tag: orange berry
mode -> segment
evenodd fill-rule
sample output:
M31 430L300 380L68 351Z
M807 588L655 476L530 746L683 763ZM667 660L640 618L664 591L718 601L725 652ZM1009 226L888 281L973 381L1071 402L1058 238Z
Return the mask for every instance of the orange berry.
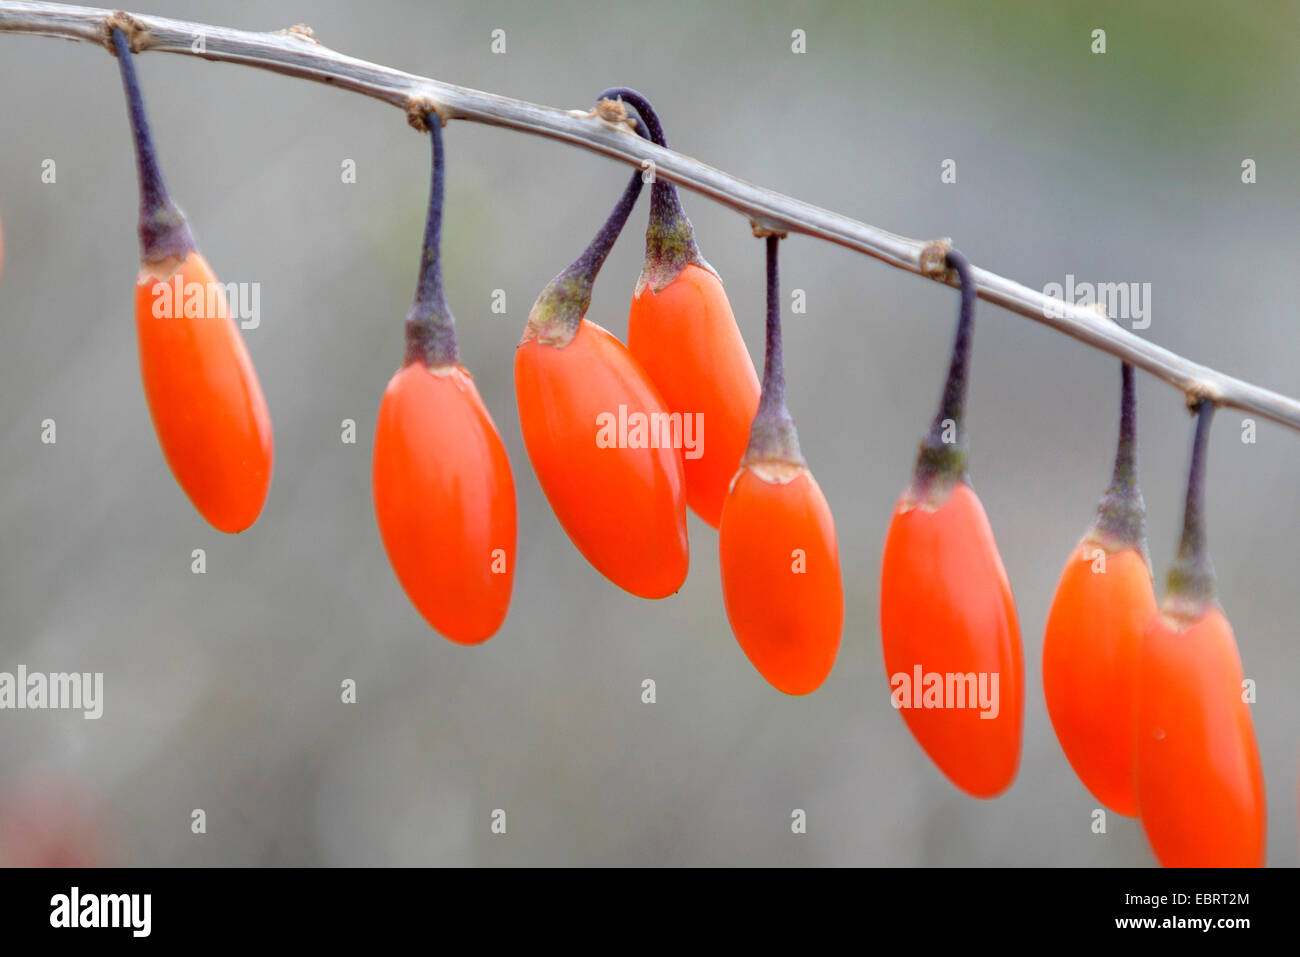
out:
M403 366L389 381L379 408L372 462L372 491L377 523L389 561L410 601L433 628L455 643L478 644L492 636L505 620L511 596L515 564L517 521L513 478L503 443L472 379L460 361L453 316L444 293L440 251L445 182L445 164L441 118L432 110L423 115L431 146L431 185L416 293L406 321L406 351Z
M163 454L179 484L204 518L221 532L234 533L248 528L259 516L272 475L272 428L265 400L239 329L229 314L225 294L202 255L193 250L182 261L143 266L136 284L135 315L141 374L145 396Z
M688 505L704 520L717 528L721 515L723 501L745 451L750 425L758 409L760 386L753 364L737 326L720 279L711 271L691 262L671 283L657 293L649 286L632 299L628 331L628 347L647 372L672 412L694 417L700 424L695 437L699 448L685 450L684 463Z
M249 527L259 515L269 487L273 460L271 423L262 391L238 327L230 316L225 291L196 247L185 217L169 196L157 159L129 45L121 27L109 31L118 59L132 125L140 184L139 233L143 256L135 293L135 317L142 381L147 403L164 457L181 487L205 519L221 532L235 533Z
M759 381L718 275L701 255L674 183L660 176L654 180L642 272L635 288L629 316L628 348L646 370L670 409L694 425L692 443L685 448L684 463L688 504L706 523L718 527L724 500L747 447L751 425L759 407ZM624 86L607 89L597 98L601 108L616 103L632 106L639 124L638 130L662 148L668 146L658 115L645 96Z
M1080 780L1098 800L1118 813L1132 817L1138 813L1135 770L1136 675L1139 641L1157 608L1145 546L1145 511L1137 479L1136 454L1136 403L1133 368L1123 363L1120 429L1113 480L1098 509L1097 521L1068 559L1049 612L1043 650L1044 693L1050 718L1063 750Z
M615 584L642 598L663 598L679 590L687 574L689 558L685 511L685 488L681 450L666 443L651 444L669 418L663 400L636 360L614 336L584 317L569 343L557 346L530 332L518 347L515 359L515 385L522 432L532 466L553 510L571 540L592 565ZM627 436L619 436L623 422L628 422Z
M881 631L885 664L892 691L891 700L924 750L954 784L974 797L991 798L1006 789L1015 778L1020 756L1024 691L1023 664L1016 608L1007 576L983 507L968 482L964 406L977 292L968 260L959 251L949 248L944 259L961 281L961 306L949 371L938 413L922 441L913 480L897 504L886 536L881 573Z
M841 575L833 516L821 490L808 468L780 462L759 462L742 467L723 508L719 537L723 595L729 623L742 649L759 672L777 689L794 696L816 691L831 672L840 644L844 611Z
M778 236L766 238L767 305L765 363L761 400L750 427L744 457L723 504L719 533L719 547L723 594L729 623L743 651L763 677L779 690L792 695L808 694L821 686L833 668L840 642L844 611L836 534L830 508L802 456L794 423L785 404L779 292Z
M1218 607L1189 622L1167 614L1156 614L1142 639L1138 668L1137 781L1139 806L1144 830L1159 861L1166 867L1261 867L1265 859L1266 805L1262 771L1249 705L1243 701L1242 668L1231 626Z
M1157 859L1167 867L1261 867L1265 858L1266 806L1263 775L1249 706L1244 699L1243 672L1233 631L1216 600L1215 578L1206 543L1204 497L1205 461L1213 404L1205 400L1199 404L1187 489L1182 537L1162 608L1151 617L1138 651L1137 790L1140 819Z
M954 784L975 797L993 797L1007 788L1015 778L1020 756L1023 703L1023 666L1017 614L1011 590L990 526L979 499L967 484L958 481L942 502L918 501L905 494L896 507L887 535L882 563L881 628L886 671L905 722L924 750ZM963 695L987 689L990 707L977 707L968 697L961 707L954 701L941 701L942 707L916 706L915 675L939 675L946 686L960 687Z
M459 365L434 369L414 361L397 372L389 382L380 406L374 444L372 485L376 518L388 558L407 596L431 626L452 641L471 645L486 640L502 626L510 602L516 553L516 507L513 477L502 441L469 373Z
M1061 745L1078 777L1099 801L1121 815L1136 817L1135 742L1137 653L1142 633L1158 608L1145 557L1133 547L1111 552L1091 536L1080 543L1067 561L1048 616L1043 653L1044 692L1051 721Z

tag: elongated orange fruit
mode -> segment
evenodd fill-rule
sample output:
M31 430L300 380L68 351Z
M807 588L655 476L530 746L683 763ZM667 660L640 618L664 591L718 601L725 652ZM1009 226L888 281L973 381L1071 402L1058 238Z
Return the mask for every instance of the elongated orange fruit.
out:
M135 315L140 368L145 397L162 452L174 476L198 511L218 530L232 534L250 527L261 512L272 474L273 442L269 413L242 337L229 312L224 292L202 255L192 250L179 263L173 260L143 266L136 284Z
M1167 608L1155 616L1143 637L1137 680L1139 691L1138 748L1138 801L1144 829L1159 862L1168 867L1253 867L1265 864L1266 813L1264 781L1249 705L1243 701L1243 673L1232 629L1222 611L1214 607L1190 620Z
M984 509L968 482L964 406L976 292L968 261L957 250L947 250L946 261L961 279L961 309L949 372L938 413L922 443L913 479L897 504L886 537L882 561L880 613L883 655L893 703L920 745L951 782L972 796L988 799L1002 792L1013 782L1020 759L1024 692L1023 662L1018 620L1010 585Z
M549 344L535 335L527 336L515 352L515 384L523 438L536 475L556 517L577 548L600 573L632 594L645 598L663 598L679 590L688 572L689 556L685 511L685 486L680 448L672 446L673 421L656 389L627 349L602 327L584 318L572 339L562 346Z
M719 533L719 553L724 601L729 623L742 650L762 676L777 689L791 695L808 694L822 685L832 670L840 645L844 612L842 580L835 527L829 505L804 460L794 422L785 405L779 293L778 236L766 239L767 292L766 353L762 397L750 429L745 453L723 504Z
M1166 597L1142 637L1138 656L1137 787L1139 814L1148 839L1159 861L1167 867L1251 867L1264 865L1267 812L1263 774L1234 634L1217 601L1215 579L1206 541L1204 495L1206 451L1213 404L1204 400L1198 408L1180 547L1169 575Z
M693 263L686 265L675 279L659 292L646 285L632 300L628 331L628 348L644 367L672 412L682 415L687 424L693 424L693 443L683 449L688 504L703 520L716 527L720 521L723 501L746 448L750 423L757 412L760 391L758 379L719 278L710 270Z
M729 623L743 651L758 671L777 689L792 695L808 694L822 685L831 672L839 650L844 615L841 573L834 521L822 491L805 465L763 460L742 467L724 504L719 543L724 601Z
M893 701L919 744L952 782L972 796L994 797L1011 784L1019 764L1023 708L1023 665L1018 620L1012 593L988 520L976 495L965 482L956 482L944 499L906 493L897 505L887 535L882 563L881 626L886 673L890 680Z
M372 477L375 512L386 553L408 598L430 625L451 641L474 645L494 635L504 621L511 598L516 550L517 522L513 479L505 448L469 373L460 364L432 369L421 362L410 362L392 377L381 402L375 436Z
M158 164L129 45L120 26L110 30L126 93L136 150L141 195L139 229L142 253L135 295L135 321L143 390L163 455L181 488L208 522L220 531L232 533L247 529L259 515L269 487L274 462L271 419L242 335L230 314L225 290L198 251L184 215L171 199Z
M709 524L718 527L724 501L748 444L750 426L759 408L760 386L752 361L737 326L721 279L700 253L692 225L683 208L675 184L661 177L654 177L642 272L635 287L629 315L627 345L659 390L670 411L683 417L688 439L683 447L688 506ZM668 146L659 117L647 99L635 90L616 86L601 93L597 103L631 106L655 145Z
M596 277L643 188L640 170L633 174L613 210L582 254L547 285L533 306L515 356L514 379L522 434L533 469L556 517L575 546L603 576L636 596L651 599L664 598L678 591L687 576L689 561L682 448L686 440L681 414L674 416L638 361L613 335L586 317ZM621 104L602 102L601 108L618 108L611 118L626 117ZM637 117L637 130L646 136L645 123Z
M515 572L517 521L514 481L503 443L489 413L458 353L454 319L444 292L441 264L441 231L445 190L445 159L440 115L429 109L422 118L431 138L431 187L416 293L406 321L406 348L403 364L388 384L380 404L373 451L372 490L377 523L388 559L407 597L430 626L454 643L479 644L497 632L507 615Z
M1067 560L1048 617L1043 655L1044 692L1052 724L1063 749L1078 777L1101 803L1120 814L1132 817L1137 815L1135 763L1137 688L1137 654L1141 637L1157 607L1146 557L1135 548L1112 549L1095 537L1085 537Z
M1136 402L1132 368L1123 363L1120 431L1112 483L1100 504L1096 520L1067 560L1049 612L1043 648L1043 682L1047 709L1061 747L1080 780L1097 799L1116 812L1128 816L1137 815L1136 756L1137 662L1140 639L1156 612L1157 604L1146 554L1145 511L1137 479L1136 454Z

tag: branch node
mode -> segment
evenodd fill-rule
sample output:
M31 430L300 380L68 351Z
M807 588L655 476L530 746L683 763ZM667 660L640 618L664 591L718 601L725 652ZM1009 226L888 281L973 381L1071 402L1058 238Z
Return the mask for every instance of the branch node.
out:
M635 122L630 117L626 106L622 100L603 99L588 113L610 124L636 135L636 129Z
M1201 382L1195 382L1185 389L1185 399L1186 407L1192 411L1198 410L1204 403L1209 402L1217 407L1222 403L1223 397L1222 392L1215 386L1209 383Z
M788 237L788 231L772 226L765 225L754 219L750 219L749 221L753 235L757 238L764 239L774 236L780 239L784 239Z
M300 39L317 45L321 45L320 41L315 38L312 28L303 23L299 23L275 32L279 34L296 37Z
M427 119L428 113L435 113L439 118L443 127L445 127L448 119L446 108L425 96L409 96L407 102L406 109L408 122L413 128L422 133L427 133L429 129Z
M952 240L946 237L927 242L921 251L918 261L918 271L924 276L953 286L960 282L956 270L949 267L947 263L947 254L952 248Z
M116 51L113 41L113 30L118 29L122 30L127 40L128 46L132 53L139 53L145 49L150 35L147 29L142 26L130 13L118 10L111 13L105 20L103 42L109 52L116 56Z

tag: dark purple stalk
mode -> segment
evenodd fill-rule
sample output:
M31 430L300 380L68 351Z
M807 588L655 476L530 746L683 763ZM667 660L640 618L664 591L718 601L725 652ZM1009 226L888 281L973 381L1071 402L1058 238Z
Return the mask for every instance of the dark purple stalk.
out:
M581 279L590 288L623 228L642 190L641 174L637 171L632 177L619 200L586 249L561 276Z
M1099 505L1096 527L1108 544L1117 547L1134 547L1146 555L1145 508L1139 485L1136 455L1136 394L1134 369L1127 363L1122 363L1121 382L1121 406L1119 432L1112 482Z
M651 194L651 207L646 236L646 255L642 276L637 288L637 296L647 284L656 294L677 278L687 265L693 263L713 271L699 252L692 226L683 209L676 186L669 180L655 176ZM604 90L596 100L620 100L634 110L645 123L648 138L657 145L666 148L668 144L659 117L650 102L640 93L630 88L617 87Z
M123 31L114 27L112 37L127 100L136 152L140 191L139 233L144 263L157 263L171 257L183 259L196 248L192 234L183 214L170 197L157 158L130 47Z
M766 238L766 343L763 380L759 407L752 424L744 462L783 461L799 465L804 464L794 423L785 403L785 382L783 361L780 290L778 256L780 237L769 234Z
M1202 400L1196 408L1196 421L1186 496L1182 536L1177 556L1169 572L1168 587L1169 596L1191 604L1199 609L1214 602L1216 596L1215 575L1208 553L1205 525L1205 489L1206 455L1211 421L1215 407L1213 402Z
M441 264L440 247L445 187L445 169L441 118L431 110L426 117L432 152L431 186L416 294L406 320L406 363L420 361L433 368L459 364L460 360L456 339L454 318L445 297Z
M555 344L566 344L576 332L589 306L595 279L626 223L643 187L642 173L638 170L631 177L621 197L588 246L578 258L551 281L539 296L530 313L524 339L537 335ZM645 122L637 118L637 133L648 138Z
M965 481L967 476L967 439L964 421L964 407L968 382L975 305L977 293L969 262L963 254L953 248L946 253L946 264L956 271L961 283L960 311L950 365L940 405L931 427L922 441L916 469L917 484L927 486L936 479L951 481Z

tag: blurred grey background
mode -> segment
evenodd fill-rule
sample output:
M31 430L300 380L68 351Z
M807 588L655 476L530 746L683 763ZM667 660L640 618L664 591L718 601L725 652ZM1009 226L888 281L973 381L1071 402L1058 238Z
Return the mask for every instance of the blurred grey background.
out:
M377 400L400 358L428 187L428 146L396 109L322 85L189 57L147 53L138 62L165 173L222 281L262 283L262 327L245 334L275 420L276 473L261 521L237 538L213 532L192 509L162 463L139 387L131 307L137 260L135 170L116 64L102 48L0 34L0 208L7 254L0 291L0 670L104 671L104 718L30 711L0 713L0 828L48 838L72 859L127 864L1153 865L1138 824L1111 815L1106 835L1090 833L1093 800L1073 775L1048 724L1040 676L1042 625L1059 571L1109 479L1117 409L1118 363L1026 319L980 307L970 405L973 477L995 529L1020 608L1028 680L1024 755L1014 787L990 803L965 798L931 766L890 706L877 625L879 557L886 523L937 401L953 328L955 293L845 250L797 236L783 246L783 290L805 289L809 311L786 321L789 398L807 456L836 514L847 604L843 646L833 675L816 695L788 699L761 680L729 633L719 592L715 533L692 516L692 574L678 597L647 604L603 581L572 547L548 509L522 450L512 386L512 352L535 293L583 247L626 181L629 170L581 149L465 122L449 126L445 273L464 353L514 462L520 513L519 565L511 616L485 647L457 648L426 628L390 573L374 526L368 482ZM1133 3L449 3L153 2L143 11L261 31L306 21L326 46L413 72L563 108L587 108L603 87L630 84L653 99L674 147L742 177L912 237L951 236L973 261L1037 287L1066 280L1152 283L1152 339L1192 358L1296 395L1300 152L1295 114L1300 13L1293 4ZM1253 710L1269 788L1269 864L1296 865L1300 694L1296 529L1300 436L1260 421L1256 444L1242 444L1240 413L1218 415L1209 470L1210 536L1224 603L1259 695ZM1141 376L1141 467L1158 581L1175 546L1191 425L1175 390ZM685 193L703 251L721 273L756 363L761 363L762 248L740 216ZM644 198L597 286L590 316L621 335L642 252ZM1242 159L1258 162L1258 184L1241 184ZM207 549L207 574L191 574L192 549ZM191 834L192 809L207 811L207 835ZM57 445L39 441L44 418L57 420ZM790 833L794 808L808 812L807 835ZM355 446L339 441L344 418L359 423ZM1090 53L1092 29L1106 29L1107 53ZM642 679L656 680L658 703L641 704ZM507 291L507 316L489 311L496 288ZM939 182L944 159L957 161L957 184ZM806 30L807 53L791 53L791 30ZM492 30L506 31L507 53L490 53ZM346 678L357 681L357 704L339 701ZM57 161L57 183L41 183L43 160ZM496 808L507 811L507 834L490 832ZM356 161L356 184L340 182L344 160Z

